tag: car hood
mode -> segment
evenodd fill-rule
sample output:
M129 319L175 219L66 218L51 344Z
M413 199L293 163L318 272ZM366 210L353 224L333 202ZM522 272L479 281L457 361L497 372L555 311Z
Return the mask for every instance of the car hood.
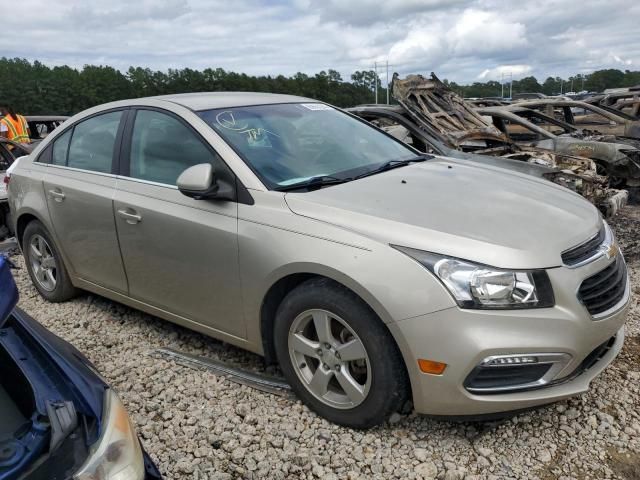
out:
M599 230L602 220L596 208L577 194L544 180L494 167L482 167L437 157L422 163L399 168L351 182L310 192L286 194L286 202L294 213L344 228L385 243L415 248L504 268L545 268L561 265L561 252L593 236Z

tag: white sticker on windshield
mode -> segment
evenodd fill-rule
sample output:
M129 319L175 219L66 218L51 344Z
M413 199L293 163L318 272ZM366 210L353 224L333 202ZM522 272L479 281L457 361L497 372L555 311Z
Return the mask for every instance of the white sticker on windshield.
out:
M329 110L333 110L333 108L328 105L320 103L311 103L307 104L302 104L302 106L310 110L316 111Z

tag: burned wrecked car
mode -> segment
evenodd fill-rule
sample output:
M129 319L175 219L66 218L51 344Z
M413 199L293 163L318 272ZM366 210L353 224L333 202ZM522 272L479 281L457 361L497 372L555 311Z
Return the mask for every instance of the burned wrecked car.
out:
M601 94L596 94L584 99L585 102L599 107L623 112L633 117L640 118L640 86L618 89L611 91L606 91Z
M556 153L549 149L534 146L518 145L489 121L476 112L474 108L444 84L433 73L430 80L418 75L411 75L402 81L396 74L393 79L392 88L394 97L400 104L403 113L418 129L438 139L449 148L466 153L494 156L547 166L556 169L557 174L553 176L553 181L573 189L598 206L605 215L613 215L627 201L627 193L609 187L607 177L598 174L596 164L589 159L571 155Z
M502 106L509 105L510 101L504 99L498 98L486 97L488 98L465 98L465 101L476 107Z
M606 108L580 101L565 99L550 99L528 100L517 103L524 107L541 111L547 115L564 121L587 132L597 133L603 135L615 136L619 140L631 139L626 143L637 144L640 139L640 120L621 111L617 111L610 108Z
M494 167L499 167L547 179L553 181L557 174L562 172L559 169L536 163L530 163L505 157L481 155L457 150L446 145L437 138L418 126L400 105L365 105L349 108L346 111L363 119L398 139L425 153L444 156L466 161L470 161ZM574 176L565 175L567 182Z
M536 110L529 109L521 105L517 104L512 106L476 108L476 111L491 121L495 126L512 140L520 144L535 146L549 149L562 154L566 154L588 158L595 161L599 172L609 176L611 186L618 188L640 186L640 150L627 144L597 141L598 136L591 135L561 120L556 119Z

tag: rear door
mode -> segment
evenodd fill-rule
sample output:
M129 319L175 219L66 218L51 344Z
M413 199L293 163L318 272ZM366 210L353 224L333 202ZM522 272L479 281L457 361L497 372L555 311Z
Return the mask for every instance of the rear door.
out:
M53 144L50 164L44 179L44 190L51 219L59 245L76 275L84 280L121 293L127 293L127 282L118 245L113 209L113 199L117 177L113 174L117 159L127 110L115 110L93 116L76 124L56 139Z
M128 128L121 162L123 166L118 182L114 204L119 241L129 283L130 297L184 318L238 337L245 337L245 327L242 314L238 254L237 223L237 203L233 201L215 200L195 200L184 195L177 189L176 180L181 173L190 166L212 162L217 176L225 176L234 184L233 174L214 150L183 120L172 113L155 109L138 109Z

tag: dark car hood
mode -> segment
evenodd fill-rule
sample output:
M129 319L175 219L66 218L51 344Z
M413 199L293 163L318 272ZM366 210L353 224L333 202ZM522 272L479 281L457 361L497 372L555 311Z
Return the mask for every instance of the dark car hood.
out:
M287 204L294 213L343 227L386 243L410 247L506 268L541 268L561 265L561 252L587 239L599 230L602 220L596 208L580 196L550 182L500 168L475 166L442 158L436 158L422 163L396 169L344 184L305 193L287 193Z

